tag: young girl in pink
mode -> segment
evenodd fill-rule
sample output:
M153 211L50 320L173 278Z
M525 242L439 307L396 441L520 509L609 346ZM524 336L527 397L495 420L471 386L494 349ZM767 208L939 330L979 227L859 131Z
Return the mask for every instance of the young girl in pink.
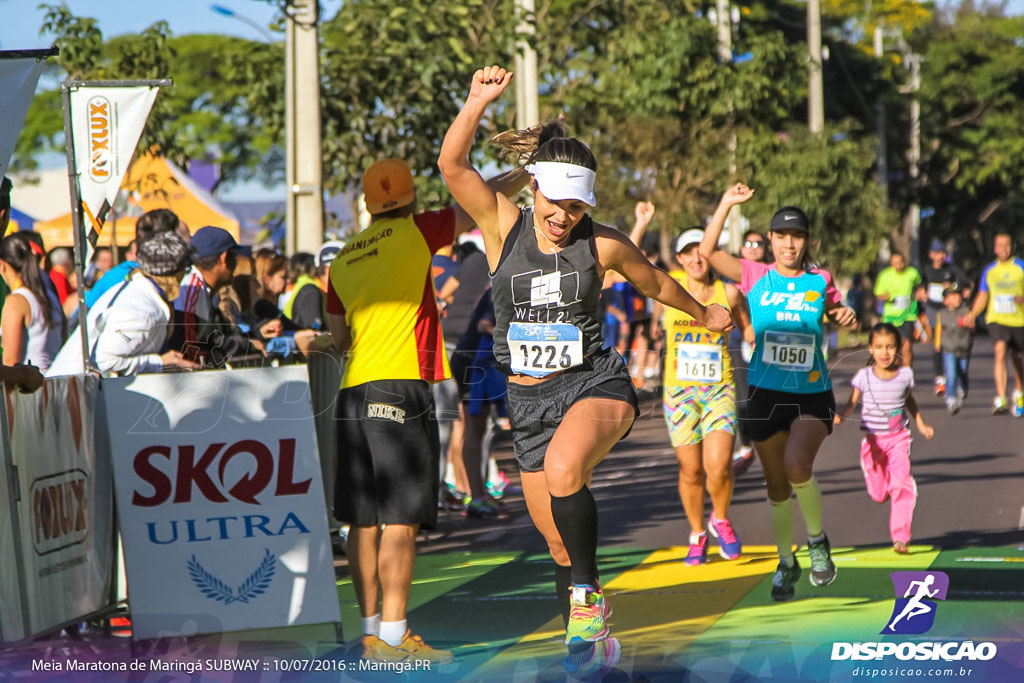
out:
M862 404L861 429L866 432L861 445L861 464L870 498L880 503L890 498L890 531L896 553L907 553L917 495L916 483L910 473L910 455L911 433L908 418L913 417L920 432L927 440L933 437L935 430L924 422L912 393L914 378L911 368L900 365L901 336L897 328L888 323L880 323L871 328L868 343L873 362L856 373L852 381L853 391L843 411L835 416L835 424L839 424L852 414L858 402Z

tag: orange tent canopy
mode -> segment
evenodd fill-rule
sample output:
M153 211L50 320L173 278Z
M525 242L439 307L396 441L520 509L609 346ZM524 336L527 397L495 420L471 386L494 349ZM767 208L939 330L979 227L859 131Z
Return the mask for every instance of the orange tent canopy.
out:
M127 246L135 237L135 224L139 216L148 211L159 208L168 208L189 226L190 233L208 224L226 229L237 241L239 237L239 221L215 197L195 183L190 177L165 158L145 155L134 160L122 185L122 190L128 193L129 214L118 216L115 225L114 214L108 215L98 245L111 246L115 233L118 246ZM70 246L74 244L72 215L69 213L47 221L36 221L34 228L42 237L47 250L60 246Z

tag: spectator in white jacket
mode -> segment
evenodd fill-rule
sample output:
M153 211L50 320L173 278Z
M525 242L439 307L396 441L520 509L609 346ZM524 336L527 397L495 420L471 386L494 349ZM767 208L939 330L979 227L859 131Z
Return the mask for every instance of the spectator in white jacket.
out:
M183 358L179 351L164 351L171 319L170 304L177 296L180 282L191 263L191 251L188 244L175 232L164 232L144 241L138 248L138 267L130 273L126 280L106 291L88 312L87 322L90 366L106 376L159 372L170 368L193 369L198 366ZM47 373L48 377L83 373L81 330L76 330L66 342Z

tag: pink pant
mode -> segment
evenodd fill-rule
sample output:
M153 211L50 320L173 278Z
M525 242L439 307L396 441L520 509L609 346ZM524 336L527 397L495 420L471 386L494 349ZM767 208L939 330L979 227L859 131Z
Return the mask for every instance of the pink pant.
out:
M912 519L917 497L916 483L910 473L909 453L911 441L910 429L888 434L868 434L861 442L861 464L869 495L875 502L884 502L888 496L891 504L890 519L890 531L893 542L900 541L907 544L910 540Z

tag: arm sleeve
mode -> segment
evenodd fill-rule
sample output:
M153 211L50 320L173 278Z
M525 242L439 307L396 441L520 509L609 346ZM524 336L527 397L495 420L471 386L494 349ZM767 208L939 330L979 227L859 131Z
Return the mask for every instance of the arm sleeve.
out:
M915 379L913 371L909 368L904 368L907 370L908 378L907 376L908 384L908 391L909 391L915 388Z
M738 286L741 292L748 294L755 284L770 270L770 266L766 264L745 259L741 259L742 276Z
M817 272L825 279L826 285L825 295L827 307L839 305L842 303L842 297L839 291L836 287L831 274L827 271L822 270Z
M449 207L438 211L428 212L415 215L413 220L419 229L427 244L432 255L443 247L452 244L455 238L455 212L453 208Z
M119 310L115 306L110 312L103 331L97 339L94 354L98 369L103 373L116 372L123 374L136 374L162 371L162 362L159 355L154 353L139 353L151 339L152 321L147 318L140 318L130 310Z

